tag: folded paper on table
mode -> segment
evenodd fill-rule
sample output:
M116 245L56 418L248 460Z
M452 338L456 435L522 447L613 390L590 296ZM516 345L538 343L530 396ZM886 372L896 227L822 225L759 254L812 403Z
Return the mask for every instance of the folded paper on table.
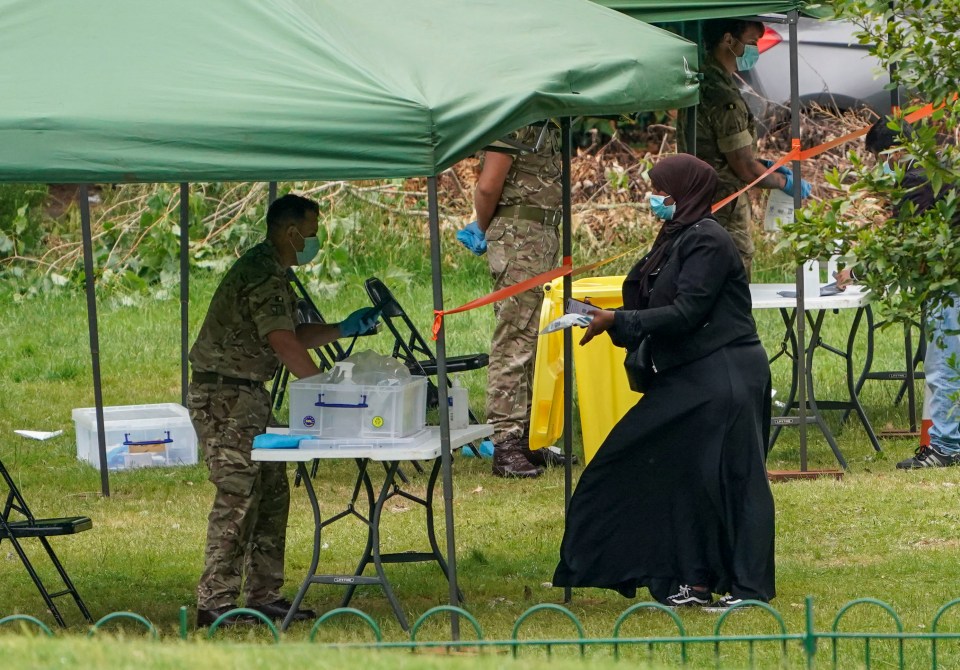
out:
M843 292L843 289L837 288L836 281L819 288L819 296L822 297L837 295ZM778 291L778 295L789 298L793 298L797 297L796 291L783 290L785 291Z

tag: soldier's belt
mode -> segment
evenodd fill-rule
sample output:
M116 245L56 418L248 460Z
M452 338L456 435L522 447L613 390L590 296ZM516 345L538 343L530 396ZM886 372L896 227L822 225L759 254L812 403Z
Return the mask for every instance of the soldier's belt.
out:
M554 226L559 225L561 218L561 212L558 210L549 210L537 207L520 205L513 206L501 206L496 209L494 213L494 217L512 218L535 221L545 225L549 225Z
M224 376L216 373L208 372L193 372L192 377L193 382L199 384L210 384L257 387L262 385L262 382L249 379Z

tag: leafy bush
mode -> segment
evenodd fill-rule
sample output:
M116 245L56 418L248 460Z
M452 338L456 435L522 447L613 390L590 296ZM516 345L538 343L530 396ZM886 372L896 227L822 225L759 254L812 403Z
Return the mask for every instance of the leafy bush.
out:
M0 184L0 259L24 257L32 256L40 250L40 245L44 237L43 220L43 209L48 193L47 186L40 184Z
M923 307L932 308L960 293L960 239L951 223L960 204L948 185L960 184L960 153L954 141L960 131L960 106L954 90L960 77L960 20L955 3L932 3L928 0L899 0L895 3L866 0L833 0L836 14L860 26L859 41L883 62L897 65L892 84L917 91L924 101L941 107L931 116L915 124L912 136L899 138L908 158L925 170L936 193L947 184L942 201L921 215L908 209L893 219L878 202L899 202L905 194L897 178L884 175L878 166L863 159L856 149L849 153L850 168L826 174L827 180L839 193L835 198L809 204L798 216L795 224L785 227L784 243L799 260L838 253L868 269L863 282L879 296L879 304L891 321L916 321Z

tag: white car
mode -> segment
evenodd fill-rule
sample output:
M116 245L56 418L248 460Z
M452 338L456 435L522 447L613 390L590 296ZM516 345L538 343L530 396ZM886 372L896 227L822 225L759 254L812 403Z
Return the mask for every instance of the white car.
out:
M801 107L814 103L826 109L839 112L867 107L879 115L889 113L891 106L891 91L885 88L889 83L889 77L881 62L869 53L868 46L859 44L856 37L857 27L845 21L826 21L801 17L798 23L799 90ZM762 55L753 69L739 74L743 82L742 92L763 130L772 123L779 124L790 117L790 83L789 34L787 25L767 23L765 33L758 45Z

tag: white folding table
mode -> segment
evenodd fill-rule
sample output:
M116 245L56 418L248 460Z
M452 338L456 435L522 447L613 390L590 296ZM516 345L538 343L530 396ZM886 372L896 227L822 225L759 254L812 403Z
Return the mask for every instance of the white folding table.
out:
M253 461L295 462L309 499L315 522L313 555L310 566L281 630L287 628L311 584L334 584L348 587L341 606L347 607L357 585L379 585L383 590L402 628L408 631L409 625L384 571L383 564L388 563L436 561L449 581L447 565L436 539L433 509L433 493L440 470L441 456L440 427L428 426L419 439L401 442L400 446L384 446L376 441L346 438L336 440L302 439L298 449L253 449L252 456ZM400 496L424 507L426 512L426 532L430 552L409 551L383 554L380 547L380 525L385 502L395 496ZM367 526L367 543L355 573L347 575L317 574L321 545L321 531L325 527L349 515L356 518ZM307 464L315 459L353 460L357 464L358 474L351 499L343 510L323 520ZM400 461L433 461L424 499L404 490L396 480ZM450 451L490 436L493 430L491 425L480 424L450 431ZM368 467L371 462L383 462L385 471L384 481L376 498ZM357 501L362 488L366 492L368 507L366 516L357 510ZM372 563L377 576L363 576L366 567ZM287 433L285 428L270 428L268 432Z
M809 342L805 350L806 360L805 370L808 408L807 423L817 423L841 466L846 468L847 464L832 433L823 418L821 410L853 410L857 414L875 451L882 451L878 440L858 398L856 376L853 369L853 355L858 329L872 297L867 289L855 285L836 295L805 297L804 304L807 320L811 327ZM794 330L797 308L797 298L781 296L780 292L791 292L796 290L795 284L750 284L753 309L778 309L785 325L785 333L778 352L770 358L771 363L785 355L792 360L792 376L791 387L783 412L772 419L773 431L768 445L772 448L783 426L800 425L799 417L790 415L792 409L798 406L795 400L798 387L798 357L799 347ZM839 400L817 400L813 371L814 355L818 347L844 358L846 365L846 383L849 397ZM823 342L821 335L822 325L827 311L842 309L856 309L847 340L846 348L842 350Z

